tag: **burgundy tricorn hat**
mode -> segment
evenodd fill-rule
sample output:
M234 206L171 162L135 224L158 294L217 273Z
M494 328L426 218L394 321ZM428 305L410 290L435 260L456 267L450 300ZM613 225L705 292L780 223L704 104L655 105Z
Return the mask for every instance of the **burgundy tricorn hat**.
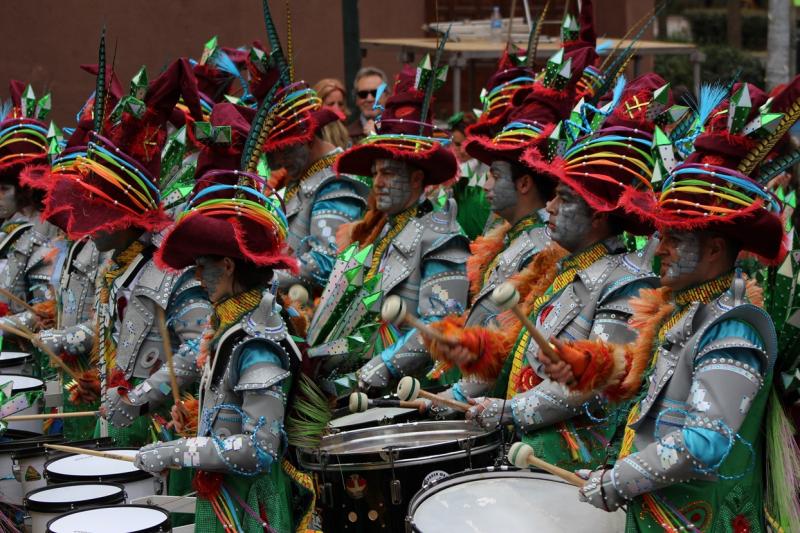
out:
M435 136L436 130L432 123L432 104L427 117L427 122L422 120L424 93L415 87L416 71L407 65L398 75L392 95L384 103L385 108L376 126L377 134L366 137L357 145L350 148L337 159L336 172L367 176L372 175L372 166L376 160L385 159L405 161L424 172L426 185L437 185L457 178L459 168L455 156L449 146L449 139Z
M49 94L37 101L34 96L31 87L17 80L12 80L10 84L11 108L7 115L0 119L0 179L18 183L20 173L26 165L47 164L49 147L47 138L48 126L43 121L49 111L50 99Z

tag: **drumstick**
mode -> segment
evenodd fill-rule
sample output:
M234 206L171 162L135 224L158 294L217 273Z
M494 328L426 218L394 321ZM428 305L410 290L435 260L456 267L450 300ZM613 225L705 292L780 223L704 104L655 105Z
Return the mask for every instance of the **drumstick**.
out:
M510 462L519 468L525 468L533 466L558 477L567 482L578 487L583 487L585 481L574 473L547 462L535 456L533 448L529 445L522 442L516 442L510 447L507 457Z
M418 409L422 406L421 402L390 399L369 399L365 393L354 393L350 394L348 408L351 413L363 412L372 407L396 407Z
M21 324L16 324L22 329L18 329L7 324L0 322L0 330L4 331L25 339L29 341L48 356L53 366L60 368L74 380L78 382L78 375L60 358L55 354L30 331L25 329Z
M51 444L46 443L43 445L47 448L68 453L73 453L99 457L103 458L128 462L135 463L135 457L101 450L87 449L65 445ZM171 465L166 468L173 469L177 469L181 467Z
M506 282L495 288L491 296L493 303L502 310L511 310L528 331L543 353L554 363L559 362L560 358L554 346L546 339L525 314L518 305L520 296L513 284Z
M40 317L40 314L29 304L6 289L1 287L0 288L0 294L6 298L22 307L26 310L31 312Z
M446 337L426 324L407 312L407 307L404 301L400 296L392 295L386 298L381 309L381 316L384 321L399 325L404 322L410 326L417 329L426 336L445 343L452 344L453 340Z
M400 400L407 401L415 401L419 397L427 399L434 403L440 404L462 412L468 411L471 405L451 399L442 397L421 389L419 380L410 376L405 376L399 381L397 389L397 395Z
M174 368L173 352L170 345L169 334L166 322L165 312L163 308L157 306L158 324L168 369L174 403L180 410L182 403Z
M98 416L99 411L85 411L83 412L49 413L25 415L13 415L2 418L2 420L7 421L46 420L44 419L59 418L72 418Z

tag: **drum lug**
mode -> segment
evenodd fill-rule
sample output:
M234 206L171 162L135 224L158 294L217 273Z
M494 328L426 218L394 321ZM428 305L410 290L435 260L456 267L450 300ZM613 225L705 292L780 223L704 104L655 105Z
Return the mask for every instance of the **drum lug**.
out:
M393 479L390 486L391 500L393 505L399 505L403 502L402 493L402 487L400 479Z
M322 501L323 505L333 506L334 502L333 493L333 487L332 483L328 482L324 482L322 488Z
M21 482L21 469L19 463L15 460L12 465L12 473L17 482Z

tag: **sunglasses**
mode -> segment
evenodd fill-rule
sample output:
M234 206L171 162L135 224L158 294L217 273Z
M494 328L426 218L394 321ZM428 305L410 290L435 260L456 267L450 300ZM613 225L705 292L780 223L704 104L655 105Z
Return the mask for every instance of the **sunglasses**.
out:
M358 97L358 98L365 99L369 97L369 96L376 97L377 93L377 89L372 89L374 90L362 90L355 92Z

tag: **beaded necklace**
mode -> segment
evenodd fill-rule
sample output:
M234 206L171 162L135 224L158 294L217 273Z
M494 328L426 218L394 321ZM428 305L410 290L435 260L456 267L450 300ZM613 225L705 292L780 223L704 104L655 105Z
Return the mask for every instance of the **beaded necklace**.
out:
M418 210L418 205L414 205L398 215L390 221L391 227L384 237L383 236L375 246L373 250L370 268L364 280L365 282L371 280L377 273L385 252L392 241L407 225L412 219L416 217Z
M691 308L691 304L695 302L707 304L717 298L730 288L733 278L733 273L727 273L717 278L689 288L684 289L676 293L674 297L676 307L672 314L659 328L659 332L653 346L653 354L648 367L642 378L643 388L631 402L632 407L627 418L624 436L619 454L619 459L625 458L632 453L635 435L635 431L630 425L638 419L642 401L648 392L649 377L654 372L658 358L659 348L665 342L667 333L686 315Z
M338 153L326 156L318 160L309 167L303 174L300 179L297 180L288 185L283 199L285 204L288 204L291 199L298 193L303 182L307 179L323 169L332 165L335 161L339 154Z
M530 215L520 220L512 226L504 236L505 247L498 252L489 264L485 268L481 277L484 286L488 282L489 278L495 269L502 253L510 244L524 232L529 231L535 227L543 225L537 215Z
M603 242L599 242L583 251L562 260L560 267L561 271L547 290L534 301L533 309L530 315L531 320L534 321L542 307L548 302L554 298L573 281L577 273L584 270L609 253L609 249ZM525 354L531 341L529 331L523 328L515 345L513 353L514 358L509 376L506 395L509 399L518 392L523 392L517 390L517 384L520 375L526 363Z

